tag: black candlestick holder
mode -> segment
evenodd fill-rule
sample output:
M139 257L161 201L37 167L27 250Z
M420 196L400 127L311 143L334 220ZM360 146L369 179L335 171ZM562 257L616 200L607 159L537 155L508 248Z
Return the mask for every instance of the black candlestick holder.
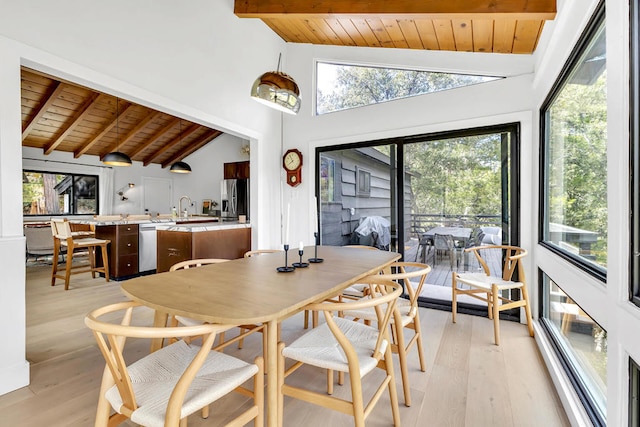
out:
M318 246L318 232L314 232L315 242L314 253L314 257L309 259L308 261L311 263L322 263L324 260L322 258L318 258L317 254Z
M289 246L288 244L284 244L285 265L286 266L277 267L277 271L280 272L284 272L289 273L287 272L292 272L296 269L292 266L288 266L288 254Z
M304 251L301 249L299 249L298 252L300 259L300 261L292 264L295 268L305 268L309 266L309 263L304 262L303 263L302 258Z

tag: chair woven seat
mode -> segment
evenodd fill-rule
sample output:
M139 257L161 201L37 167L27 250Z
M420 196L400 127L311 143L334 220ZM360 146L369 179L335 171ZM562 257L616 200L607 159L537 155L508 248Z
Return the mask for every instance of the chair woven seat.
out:
M169 398L182 374L201 347L186 344L183 340L165 347L130 365L128 370L139 408L132 412L131 421L146 426L164 426L166 410ZM258 372L257 366L219 352L211 351L190 386L183 404L180 417L183 418L197 411L204 406L224 396L249 379ZM121 407L123 403L117 388L115 385L105 393L107 399L116 411Z
M322 368L345 372L349 372L349 365L343 350L325 322L284 348L283 356ZM372 357L375 350L376 342L379 332L377 328L369 326L338 317L334 317L336 324L353 346L358 356L361 378L377 366L378 360ZM384 353L388 343L385 339L380 351Z
M508 281L496 276L488 276L483 273L468 272L466 273L457 273L457 281L480 288L484 288L488 290L491 290L493 284L497 285L499 290L516 288L522 286L521 282Z

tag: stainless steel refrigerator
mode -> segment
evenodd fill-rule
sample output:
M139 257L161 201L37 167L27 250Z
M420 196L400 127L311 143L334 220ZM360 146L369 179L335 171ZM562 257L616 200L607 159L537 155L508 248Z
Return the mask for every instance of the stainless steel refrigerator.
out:
M249 179L226 179L221 182L221 214L222 218L230 220L237 220L239 215L245 215L247 220L249 220Z

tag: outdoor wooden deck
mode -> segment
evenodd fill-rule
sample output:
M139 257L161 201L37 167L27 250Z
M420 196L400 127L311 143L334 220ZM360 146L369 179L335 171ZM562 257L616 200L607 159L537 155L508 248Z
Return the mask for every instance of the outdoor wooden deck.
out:
M451 301L451 290L452 276L453 272L448 255L435 257L435 251L433 250L427 255L426 260L422 260L422 252L419 247L417 239L411 239L405 247L404 261L413 261L424 262L432 267L432 270L428 276L420 296ZM491 270L495 274L501 274L502 264L501 259L502 255L500 250L495 249L487 251L483 254ZM476 258L473 254L467 254L459 264L454 266L454 270L459 272L468 271L478 271L480 266ZM485 305L481 301L468 297L464 297L460 300L466 302L476 305Z

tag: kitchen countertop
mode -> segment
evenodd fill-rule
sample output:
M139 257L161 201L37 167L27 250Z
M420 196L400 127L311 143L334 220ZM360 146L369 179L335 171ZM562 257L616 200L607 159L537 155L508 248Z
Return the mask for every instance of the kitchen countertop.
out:
M77 224L92 224L97 226L110 225L133 224L147 224L154 223L159 225L166 224L171 227L177 223L175 222L184 223L190 222L197 223L213 223L222 225L223 224L236 223L238 222L217 222L221 219L219 217L201 216L191 216L187 218L182 217L178 218L165 217L140 220L127 220L97 221L92 219L82 220L78 220L70 219L69 222ZM190 225L189 223L184 225Z
M251 223L240 223L237 221L224 221L226 222L206 223L183 224L169 225L164 225L160 224L155 228L158 230L184 232L198 232L222 230L245 228L251 228Z

